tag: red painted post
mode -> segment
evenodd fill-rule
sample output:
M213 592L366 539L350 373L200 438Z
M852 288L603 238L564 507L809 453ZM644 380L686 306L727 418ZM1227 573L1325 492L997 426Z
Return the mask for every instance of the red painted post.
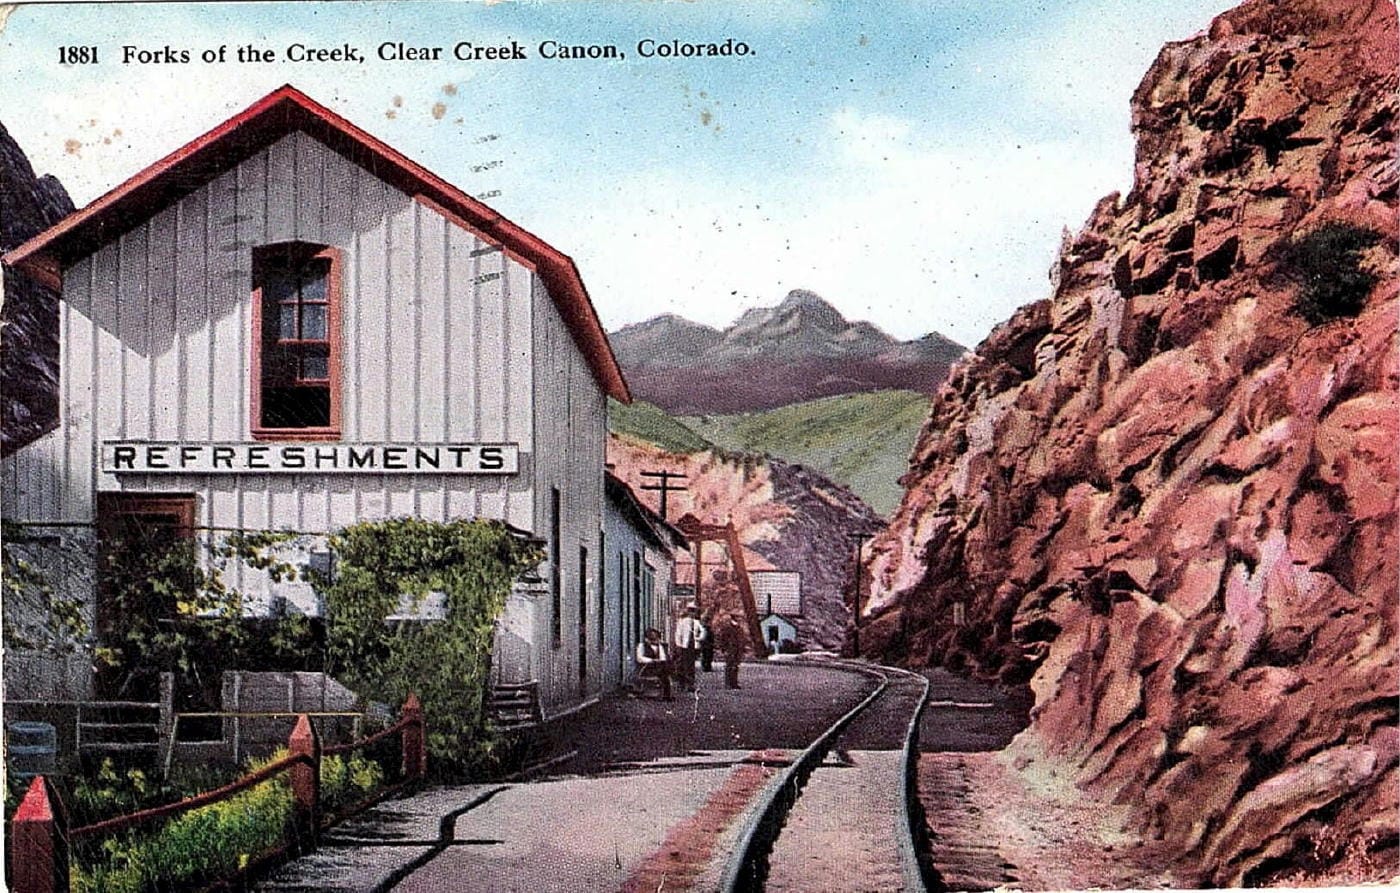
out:
M402 719L406 721L401 737L404 777L410 780L420 780L425 777L427 765L426 739L423 708L415 693L410 692L402 708Z
M300 714L288 741L288 751L294 755L302 754L310 757L310 764L299 762L290 768L290 782L294 805L296 844L298 851L307 852L315 848L319 827L319 776L321 753L320 739L306 714Z
M35 776L12 820L10 830L10 868L12 875L10 890L14 893L66 893L69 889L69 862L68 858L66 816L57 794L43 776Z

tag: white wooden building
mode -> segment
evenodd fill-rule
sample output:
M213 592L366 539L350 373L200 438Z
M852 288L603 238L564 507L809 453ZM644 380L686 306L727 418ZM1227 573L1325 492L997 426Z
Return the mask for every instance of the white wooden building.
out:
M603 662L606 684L613 688L629 679L636 668L635 648L648 628L660 629L666 642L671 641L673 622L671 611L674 574L677 554L688 551L688 544L683 534L646 506L623 480L608 472L606 479L606 502L604 515L603 584L607 593L602 621L597 627L595 647Z
M600 610L606 397L629 400L628 390L576 268L568 257L291 87L283 87L6 255L5 264L61 286L60 422L54 431L3 461L3 512L10 520L102 524L144 513L162 513L193 529L305 531L303 550L316 549L316 536L356 521L396 517L500 519L543 540L549 556L540 585L515 592L501 621L496 665L503 681L538 680L545 710L558 710L606 683L601 661L580 670L580 643ZM254 571L231 581L270 604L314 614L317 601L306 582L274 584Z

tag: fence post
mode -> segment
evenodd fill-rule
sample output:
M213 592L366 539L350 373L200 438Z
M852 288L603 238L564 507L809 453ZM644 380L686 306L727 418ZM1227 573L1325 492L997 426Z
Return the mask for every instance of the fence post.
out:
M35 776L11 822L10 869L13 873L11 893L66 893L69 889L69 862L67 844L66 816L57 794L43 776Z
M290 768L290 783L293 799L296 828L296 845L301 852L308 852L314 849L319 830L319 778L321 755L321 747L319 737L306 714L300 714L288 741L288 749L291 755L305 755L311 758L310 765L300 761Z
M161 672L159 678L159 723L158 736L161 743L158 755L162 769L162 777L168 780L172 763L175 746L174 683L174 672Z
M416 694L410 692L402 708L402 719L406 721L402 734L403 773L407 780L420 780L425 777L427 765L426 740L423 709Z

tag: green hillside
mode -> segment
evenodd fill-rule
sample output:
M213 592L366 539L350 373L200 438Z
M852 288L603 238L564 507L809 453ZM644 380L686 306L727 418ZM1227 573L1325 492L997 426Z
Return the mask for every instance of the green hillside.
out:
M680 453L691 453L710 449L713 445L655 405L638 400L629 406L609 398L608 403L609 430L615 433L630 436L656 445L668 451Z
M680 418L679 423L716 445L733 450L764 453L815 469L850 488L879 513L888 518L903 495L897 479L906 471L910 451L928 412L929 398L910 391L880 391L819 399L760 412Z
M609 401L609 428L615 433L631 436L674 452L688 453L716 447L727 451L767 455L812 468L851 489L878 513L888 518L903 495L897 479L906 471L908 457L928 410L928 397L910 391L882 391L831 397L753 413L674 418L658 407L640 400L629 406Z

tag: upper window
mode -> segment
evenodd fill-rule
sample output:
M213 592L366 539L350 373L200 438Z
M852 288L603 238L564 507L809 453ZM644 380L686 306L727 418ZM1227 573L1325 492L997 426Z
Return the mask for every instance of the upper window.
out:
M339 300L339 253L334 249L300 243L289 243L261 248L254 256L253 410L252 427L254 436L327 439L340 437L338 308Z

